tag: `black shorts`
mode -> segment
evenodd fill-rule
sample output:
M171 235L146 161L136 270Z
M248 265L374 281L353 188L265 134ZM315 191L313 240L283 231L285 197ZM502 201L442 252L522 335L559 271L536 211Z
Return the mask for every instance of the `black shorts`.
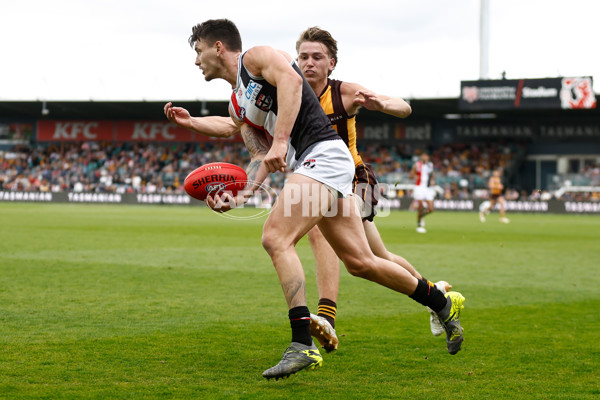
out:
M370 164L360 164L355 169L355 175L352 184L354 193L363 200L363 209L366 209L366 213L362 214L362 219L372 221L376 213L375 207L378 203L379 194L375 187L378 183L374 172Z
M491 194L490 196L490 200L492 201L496 201L502 196L501 192L500 194Z

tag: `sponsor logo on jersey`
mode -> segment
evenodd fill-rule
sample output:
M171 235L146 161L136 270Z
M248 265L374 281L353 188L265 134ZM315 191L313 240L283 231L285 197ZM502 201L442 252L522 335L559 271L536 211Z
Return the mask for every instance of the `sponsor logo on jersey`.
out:
M314 159L308 159L301 165L304 167L309 169L313 169L314 168L316 164L316 160Z
M256 107L263 111L269 111L273 103L273 99L269 96L267 96L263 94L258 94L257 98L255 103Z

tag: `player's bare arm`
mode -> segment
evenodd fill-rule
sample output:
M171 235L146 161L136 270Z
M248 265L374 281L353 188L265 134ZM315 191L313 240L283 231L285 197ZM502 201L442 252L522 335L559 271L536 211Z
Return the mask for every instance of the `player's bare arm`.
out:
M415 179L417 175L416 167L416 163L411 169L409 173L409 179Z
M253 191L257 189L260 184L266 179L267 171L263 161L270 148L269 138L266 133L259 130L244 123L241 128L241 133L247 148L251 157L250 163L246 169L248 180L253 186L245 188Z
M192 117L189 112L185 108L173 106L171 102L167 102L164 107L164 113L168 120L178 126L206 136L226 138L234 135L238 133L239 129L229 117L214 116L198 117Z
M400 118L406 118L413 112L409 104L401 98L395 98L375 93L358 84L354 83L343 82L341 86L341 90L344 106L349 115L353 115L357 113L360 108L363 107L369 110L382 112Z
M289 55L267 46L258 46L249 50L244 57L244 64L250 73L257 76L261 76L277 88L277 94L278 116L274 131L272 146L264 159L264 164L269 172L284 171L286 164L285 160L290 135L300 109L302 92L302 78L293 68L290 63L292 59Z

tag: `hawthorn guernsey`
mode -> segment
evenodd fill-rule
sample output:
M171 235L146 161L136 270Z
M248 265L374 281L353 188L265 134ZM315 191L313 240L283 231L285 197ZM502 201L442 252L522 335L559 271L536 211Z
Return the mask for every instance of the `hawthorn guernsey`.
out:
M199 200L205 200L209 194L219 194L225 192L230 192L234 197L238 191L244 188L247 182L247 175L243 168L233 164L220 162L217 162L204 165L194 170L185 178L184 185L184 189L190 196Z

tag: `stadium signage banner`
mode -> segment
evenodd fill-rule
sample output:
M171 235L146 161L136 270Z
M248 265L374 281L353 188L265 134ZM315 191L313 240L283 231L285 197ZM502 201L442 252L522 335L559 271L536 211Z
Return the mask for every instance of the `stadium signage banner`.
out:
M540 125L540 136L546 138L600 138L600 125L584 124L573 125L557 124L553 124L551 125Z
M357 140L365 140L369 142L390 143L394 143L398 140L413 141L430 141L432 137L432 127L430 123L402 123L388 124L386 123L378 125L357 123Z
M37 141L109 141L114 139L114 130L112 121L62 121L40 120L37 124Z
M565 211L568 213L600 213L600 202L576 202L570 201L565 203Z
M167 204L184 205L191 204L194 199L187 195L183 194L136 194L135 198L138 204Z
M225 141L242 142L241 135L235 135L229 138L211 138L174 125L169 122L157 121L71 121L39 120L37 124L37 140L41 142L101 141L134 142L182 142L187 143L217 141Z
M98 193L76 192L67 193L68 202L75 203L122 203L122 195L113 193Z
M456 125L456 133L457 137L462 139L471 138L491 138L495 137L500 138L530 138L534 137L534 127L529 125L517 124L498 124L473 123L469 124L460 124Z
M185 194L175 193L171 194L167 193L138 194L132 193L119 194L115 193L58 192L0 191L0 202L73 203L132 204L150 204L200 206L205 206L204 202L192 198ZM548 201L507 201L507 211L515 213L564 214L600 214L600 202L582 201L564 201L553 199ZM481 204L484 200L480 199L475 200L465 199L438 199L434 201L435 209L446 211L478 211ZM408 210L413 199L401 199L397 198L389 199L382 197L378 206L379 216L385 218L388 214L383 211L396 210ZM252 207L250 203L246 206Z
M439 199L434 201L434 205L435 209L440 210L452 210L469 211L475 209L473 200L453 200Z
M0 201L9 202L58 202L53 195L53 193L47 192L33 192L11 191L0 191Z
M552 78L534 79L461 81L461 95L459 99L459 110L464 111L490 111L520 109L585 109L596 108L596 100L593 89L593 82L591 77L573 77Z
M191 141L192 137L191 131L179 127L167 122L142 122L129 121L125 122L116 122L116 136L117 140L144 142L186 142Z
M28 143L31 139L33 132L33 123L27 122L21 123L0 123L0 144L6 144L10 145L23 144Z

